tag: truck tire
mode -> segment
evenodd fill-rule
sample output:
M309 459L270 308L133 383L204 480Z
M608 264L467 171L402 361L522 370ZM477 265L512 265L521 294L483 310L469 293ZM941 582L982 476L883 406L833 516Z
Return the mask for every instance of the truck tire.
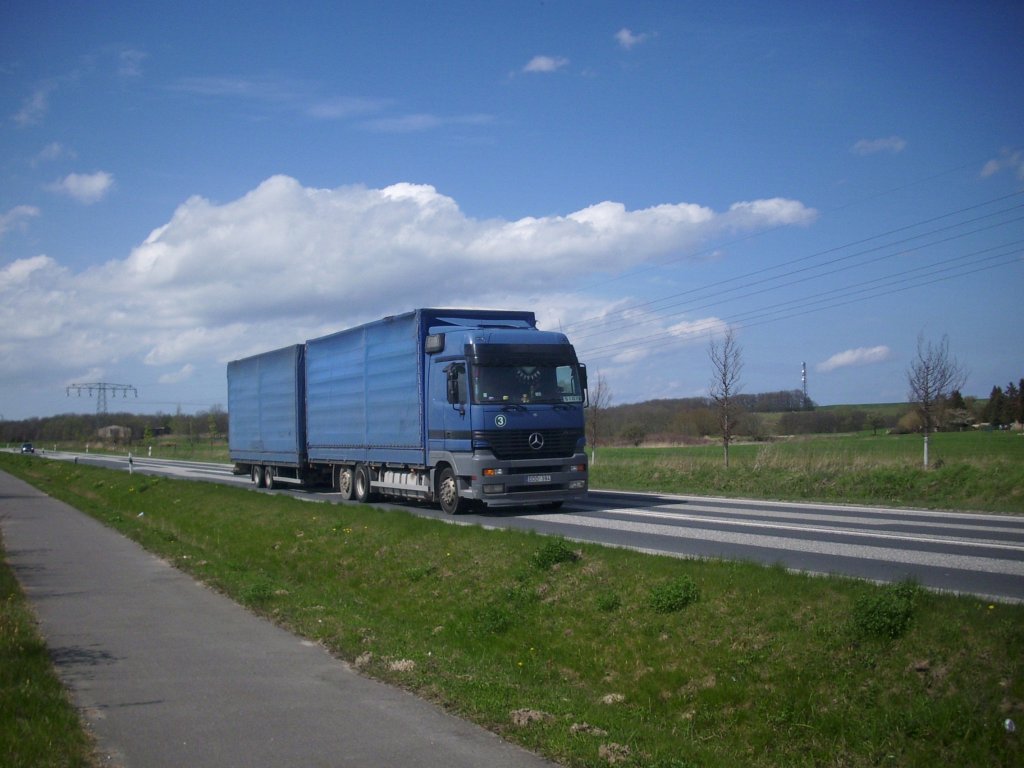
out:
M365 465L359 463L354 470L353 485L353 489L355 500L361 503L366 503L372 500L373 496L371 489L371 481L369 468Z
M446 514L453 515L461 513L465 508L465 500L459 496L458 479L452 467L445 467L442 471L438 481L437 494L441 508Z
M346 501L353 499L354 475L352 467L343 466L338 468L337 473L337 480L336 487L342 499Z
M251 479L253 486L257 488L262 487L263 483L263 468L259 465L252 465L251 470Z
M274 479L274 468L271 466L266 466L263 471L263 487L268 490L272 490L275 486Z

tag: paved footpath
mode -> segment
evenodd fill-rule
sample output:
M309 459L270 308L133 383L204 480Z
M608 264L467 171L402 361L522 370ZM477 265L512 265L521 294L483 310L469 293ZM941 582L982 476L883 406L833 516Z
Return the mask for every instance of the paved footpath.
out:
M547 762L409 694L365 678L318 647L252 615L237 604L203 586L114 531L6 473L0 472L0 521L9 562L34 607L58 671L95 734L106 765L129 768L339 766L412 768L425 767L552 768Z

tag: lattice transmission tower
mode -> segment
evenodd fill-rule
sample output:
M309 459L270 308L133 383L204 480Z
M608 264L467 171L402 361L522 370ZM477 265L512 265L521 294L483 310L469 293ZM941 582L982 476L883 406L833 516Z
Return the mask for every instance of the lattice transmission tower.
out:
M111 392L115 398L119 393L126 399L130 391L137 398L139 393L134 385L117 384L105 382L94 382L92 383L80 383L72 384L66 387L66 394L70 396L71 391L75 390L80 397L83 391L87 391L90 397L95 391L97 395L97 415L107 414L107 394Z

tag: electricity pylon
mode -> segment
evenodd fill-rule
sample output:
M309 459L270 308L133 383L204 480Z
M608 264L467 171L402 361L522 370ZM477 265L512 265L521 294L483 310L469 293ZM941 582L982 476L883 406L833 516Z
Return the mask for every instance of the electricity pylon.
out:
M129 392L133 393L136 398L138 397L137 387L131 385L117 384L105 382L73 384L66 387L66 394L70 397L70 391L75 390L80 397L83 391L87 391L90 398L95 390L97 394L97 415L107 414L107 393L111 392L116 397L118 393L122 394L123 398L127 398Z

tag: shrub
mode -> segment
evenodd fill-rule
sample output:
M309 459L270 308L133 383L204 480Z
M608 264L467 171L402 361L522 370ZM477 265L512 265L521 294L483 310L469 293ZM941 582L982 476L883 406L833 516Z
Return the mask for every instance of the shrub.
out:
M469 629L471 633L478 635L497 635L502 634L523 621L531 604L537 601L537 595L524 585L516 585L503 589L473 610Z
M474 612L472 629L475 634L502 634L512 627L516 620L516 616L510 605L495 602L491 602L477 608Z
M273 586L265 580L259 580L249 584L243 588L241 596L244 602L248 604L262 604L272 599L274 592Z
M650 605L656 613L670 613L679 611L697 601L700 597L698 588L692 578L684 575L672 581L654 587L650 594Z
M600 611L608 613L616 611L621 607L622 603L621 597L615 592L610 590L601 593L597 596L596 603L597 607Z
M903 636L909 627L912 619L919 588L914 582L901 582L882 589L861 595L855 602L853 610L853 624L861 635L895 639Z
M579 559L579 554L572 549L564 539L553 538L546 541L544 545L533 554L532 561L537 567L546 570L550 569L553 565L565 562L574 562Z

